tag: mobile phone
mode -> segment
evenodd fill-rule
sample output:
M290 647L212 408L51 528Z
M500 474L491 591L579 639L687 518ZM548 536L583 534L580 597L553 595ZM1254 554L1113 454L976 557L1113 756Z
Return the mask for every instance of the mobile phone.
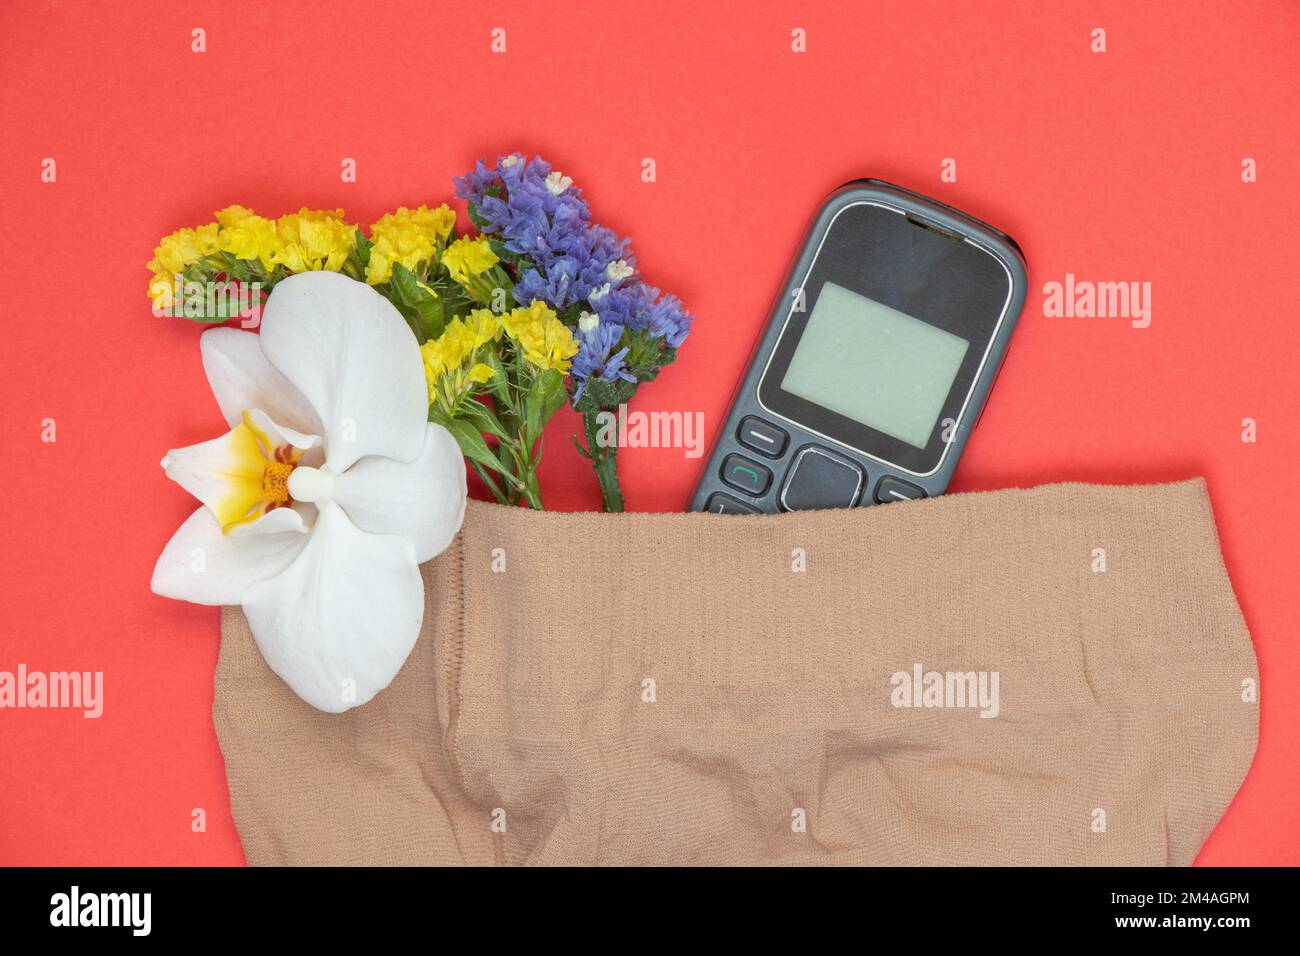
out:
M688 509L732 515L849 507L935 496L945 491L991 389L1026 297L1026 267L1018 245L1006 234L943 203L882 181L867 179L841 186L820 208L754 352Z

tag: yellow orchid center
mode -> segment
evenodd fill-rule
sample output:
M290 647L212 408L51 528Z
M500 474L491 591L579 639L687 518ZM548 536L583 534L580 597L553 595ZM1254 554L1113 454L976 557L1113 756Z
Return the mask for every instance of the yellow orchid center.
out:
M253 522L275 508L287 506L293 499L288 488L289 478L304 453L290 444L278 444L256 424L249 411L244 411L241 423L230 432L231 463L225 474L228 490L214 508L224 533L228 534L236 527Z
M291 500L288 488L288 478L295 466L287 462L271 461L266 464L262 480L262 492L264 500L272 503L287 502Z

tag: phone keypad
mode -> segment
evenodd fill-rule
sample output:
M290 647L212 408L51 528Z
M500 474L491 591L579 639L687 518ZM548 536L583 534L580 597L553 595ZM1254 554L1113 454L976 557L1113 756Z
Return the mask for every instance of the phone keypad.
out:
M882 475L837 450L815 443L804 444L790 452L790 434L778 425L752 414L742 418L734 433L732 447L740 450L725 454L717 477L739 496L718 491L708 496L702 510L718 514L759 514L773 510L786 511L850 508L859 505L925 498L929 495L922 486L890 474Z
M914 500L927 497L925 490L914 484L893 476L883 476L875 488L874 496L876 503L886 503L901 500Z
M741 422L736 433L737 441L747 448L769 458L778 459L784 453L788 440L788 434L779 427L754 416L746 416Z
M730 454L722 461L721 478L725 483L753 497L759 497L767 491L772 481L772 472L765 466L758 462L738 454Z
M717 492L710 496L705 506L705 511L716 514L760 514L759 510L727 494Z
M782 509L788 511L853 507L856 503L866 479L865 473L855 462L818 445L807 445L797 452L786 476L779 500Z

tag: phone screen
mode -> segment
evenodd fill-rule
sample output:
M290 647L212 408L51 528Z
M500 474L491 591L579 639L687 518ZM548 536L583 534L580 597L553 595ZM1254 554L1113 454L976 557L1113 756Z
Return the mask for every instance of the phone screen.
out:
M925 449L970 345L968 340L829 281L823 285L780 385L783 390L918 448Z

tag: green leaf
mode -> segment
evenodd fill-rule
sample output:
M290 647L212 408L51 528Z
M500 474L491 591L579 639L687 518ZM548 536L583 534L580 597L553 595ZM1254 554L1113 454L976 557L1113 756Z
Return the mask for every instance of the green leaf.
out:
M220 316L209 316L205 315L197 316L185 315L183 314L175 317L182 318L200 324L219 324L228 321L228 318Z
M549 420L559 408L563 407L567 400L567 393L565 389L565 376L562 372L552 369L543 374L542 379L546 380L543 396L544 401L542 413L543 421Z
M525 435L534 440L539 437L545 424L565 401L567 397L564 387L564 375L554 368L539 373L533 380L526 394L524 403Z
M421 298L430 294L420 286L418 278L413 272L400 263L394 262L392 268L391 283L403 303L412 306Z
M504 418L514 418L514 411L511 404L510 383L507 370L496 348L492 348L481 355L481 360L493 369L493 377L488 384L489 389L496 405L497 412Z
M458 316L462 318L466 317L475 305L465 294L461 287L457 286L444 291L441 287L436 287L443 305L444 316L446 320Z
M581 456L590 460L594 457L589 453L585 447L581 442L578 435L576 433L572 435L572 441L576 450Z
M505 469L492 451L475 425L466 420L448 417L440 412L431 413L431 418L448 429L456 440L462 454L473 462L502 474L513 484L520 484L517 478Z
M468 202L467 209L470 219L473 224L480 232L484 230L487 225L487 221L479 213L475 204Z
M358 281L364 281L366 269L368 265L373 244L359 227L355 229L354 237L355 245L344 264L342 271Z
M425 287L414 273L400 263L393 263L391 285L404 304L410 309L410 313L419 320L424 330L426 339L433 339L441 335L446 323L443 304L430 289Z
M521 266L525 263L532 263L528 257L512 251L508 248L503 240L489 235L489 246L503 264L514 266Z
M363 230L358 227L355 231L355 238L356 246L355 251L363 265L367 265L373 244L366 235Z
M463 402L458 409L457 417L473 424L480 433L488 433L502 439L508 439L509 436L490 408L479 401L470 399Z
M203 269L202 264L195 264L180 275L180 298L172 301L172 316L203 324L215 324L242 317L241 305L246 304L244 297L252 292L241 281L231 278L217 279L214 273Z

